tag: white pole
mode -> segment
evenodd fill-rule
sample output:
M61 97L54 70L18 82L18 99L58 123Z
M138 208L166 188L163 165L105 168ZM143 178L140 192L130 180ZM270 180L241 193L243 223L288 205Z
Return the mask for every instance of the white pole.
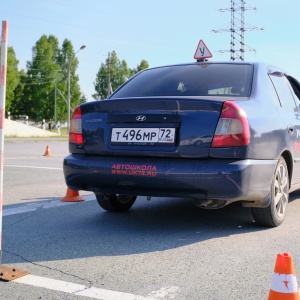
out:
M67 55L68 65L68 125L67 123L68 129L68 134L70 131L70 110L71 102L70 87L70 63L69 58Z
M54 111L54 123L56 126L57 120L57 82L55 78L55 96Z
M3 196L3 173L4 151L4 129L5 111L6 89L6 79L7 65L6 67L7 59L7 53L8 31L8 21L2 21L1 49L1 55L0 78L0 266L1 268L2 256L2 218Z

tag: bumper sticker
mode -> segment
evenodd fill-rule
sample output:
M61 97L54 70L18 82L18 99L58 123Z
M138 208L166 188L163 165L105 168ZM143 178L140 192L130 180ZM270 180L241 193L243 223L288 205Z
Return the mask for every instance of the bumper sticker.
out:
M156 175L156 166L150 165L146 165L126 164L114 164L112 167L112 174L123 175L143 176L148 176L155 177Z

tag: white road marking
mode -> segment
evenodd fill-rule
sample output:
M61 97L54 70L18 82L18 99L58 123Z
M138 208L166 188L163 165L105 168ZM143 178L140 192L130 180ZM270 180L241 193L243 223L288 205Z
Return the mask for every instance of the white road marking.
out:
M174 299L179 292L179 288L174 286L170 287L164 287L157 291L150 292L147 297L132 294L123 292L119 292L92 287L90 288L80 284L76 284L59 280L36 276L30 274L14 280L16 282L29 285L63 292L75 295L89 297L89 298L105 300L147 300L170 299ZM34 211L43 208L50 208L73 204L77 202L63 202L59 200L55 200L31 203L11 208L4 208L2 214L6 216ZM81 196L87 201L95 200L94 194Z
M27 275L14 280L14 282L25 284L37 287L40 287L52 290L59 291L75 295L88 297L90 298L106 300L154 300L154 298L145 297L128 293L120 292L98 288L93 287L89 288L83 285L71 283L59 280L52 279L38 276L31 275Z
M37 201L33 203L23 204L20 206L11 207L5 208L5 205L3 208L3 212L2 210L3 217L6 216L12 215L29 212L35 211L42 208L50 208L63 206L77 203L75 202L63 202L59 199L55 200L51 200L51 202L49 198L49 201ZM88 201L95 200L95 198L94 193L90 195L81 196L85 199L83 200Z
M179 291L179 287L175 286L170 286L172 287L164 287L157 291L155 291L151 292L148 296L156 297L155 298L155 299L159 298L160 299L174 299L178 293Z
M145 297L131 294L122 292L118 292L110 290L107 290L93 287L83 291L75 293L75 295L88 297L96 299L109 300L121 300L119 299L126 300L148 300L152 299L154 300L154 298Z
M4 167L11 167L24 168L39 169L55 170L63 170L63 168L47 167L30 166L16 165L9 165L5 164Z
M21 283L37 287L47 288L47 289L59 291L69 293L75 293L83 290L87 288L83 285L79 284L70 283L63 281L48 278L37 276L35 276L30 274L25 276L24 276L17 279L12 282L16 282Z

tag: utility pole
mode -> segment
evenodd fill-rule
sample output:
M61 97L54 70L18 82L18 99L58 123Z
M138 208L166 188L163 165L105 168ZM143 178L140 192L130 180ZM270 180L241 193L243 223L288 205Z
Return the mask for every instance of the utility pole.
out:
M67 125L68 129L68 134L70 131L70 110L71 102L70 87L71 83L70 82L70 64L69 57L67 54L68 70L68 113L67 111L68 115L68 121Z
M244 52L249 51L256 51L254 49L244 43L244 35L245 31L263 30L263 27L253 27L245 28L244 15L245 10L256 10L256 7L245 7L245 0L231 0L231 7L224 9L219 9L220 12L226 12L231 11L231 22L230 29L211 30L212 32L217 33L230 32L231 36L230 46L230 50L219 50L219 53L230 52L230 60L234 61L235 60L239 60L244 61Z
M2 222L3 216L2 212L3 204L3 177L4 171L3 173L4 151L4 130L6 97L6 89L7 67L8 43L8 21L2 21L1 47L0 66L0 109L1 113L0 120L0 154L1 152L0 159L0 271L2 275L1 267L2 261Z
M54 105L55 103L54 108L54 123L56 127L57 117L57 80L55 77L55 101Z
M70 132L70 120L71 102L71 96L70 92L71 80L70 60L70 54L69 56L67 52L66 57L66 58L68 66L68 119L67 117L68 121L67 128L68 126L68 132ZM74 54L71 54L72 57L76 57L74 56L80 51L86 48L85 44L84 46L83 44L78 51Z
M111 93L111 89L110 74L110 52L108 52L108 79L107 94L107 98Z

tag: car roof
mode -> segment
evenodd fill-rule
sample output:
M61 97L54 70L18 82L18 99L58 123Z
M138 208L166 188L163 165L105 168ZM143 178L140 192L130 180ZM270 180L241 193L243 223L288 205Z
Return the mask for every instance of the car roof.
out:
M260 68L271 69L276 69L276 71L280 71L285 74L287 74L287 72L281 68L278 67L272 64L266 62L254 61L216 61L204 60L206 61L196 62L190 62L173 64L157 66L155 67L151 67L147 69L142 70L141 72L145 70L161 68L168 67L180 66L191 65L213 64L235 64L242 65L240 64L248 65L252 65L260 69Z

